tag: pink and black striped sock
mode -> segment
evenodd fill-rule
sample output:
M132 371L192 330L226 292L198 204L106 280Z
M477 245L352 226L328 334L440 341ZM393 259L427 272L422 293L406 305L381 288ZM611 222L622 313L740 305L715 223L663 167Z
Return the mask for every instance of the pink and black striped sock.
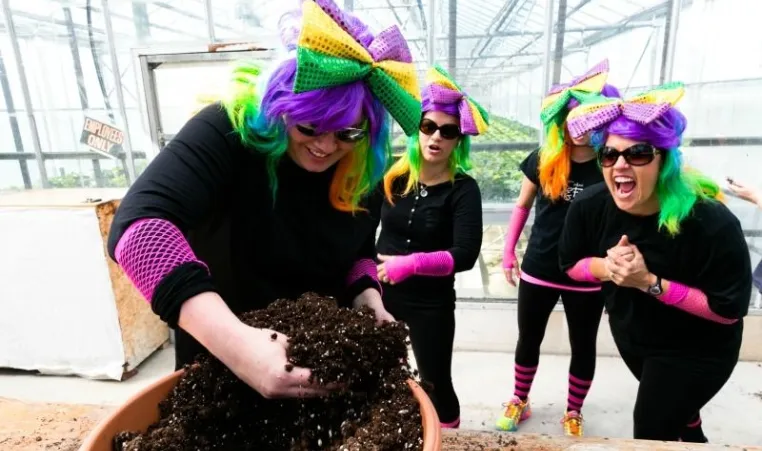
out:
M515 384L514 395L523 401L527 400L537 369L537 366L531 367L526 367L516 364L515 365Z
M592 382L591 380L583 380L576 377L569 373L569 386L567 404L567 411L574 411L581 412L582 406L591 386Z

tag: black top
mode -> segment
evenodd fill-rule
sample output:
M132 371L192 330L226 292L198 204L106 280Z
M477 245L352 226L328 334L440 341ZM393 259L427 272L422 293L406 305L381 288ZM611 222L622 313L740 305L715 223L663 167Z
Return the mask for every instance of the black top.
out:
M208 264L212 278L196 264L187 264L175 269L157 286L151 308L172 326L176 323L180 305L191 296L210 290L218 292L233 311L237 313L266 306L277 298L295 298L308 290L334 297L345 303L374 282L366 276L351 287L346 287L346 277L357 259L375 257L374 237L379 221L378 216L362 212L355 215L335 210L330 203L328 193L335 166L322 173L312 173L299 168L288 155L282 158L277 169L278 187L274 203L263 156L245 147L219 103L205 108L188 122L148 166L131 187L117 210L108 240L108 250L112 260L119 239L131 223L140 218L161 218L171 221L184 233L198 258ZM370 212L380 209L380 198L365 203Z
M377 244L378 253L388 255L406 255L417 252L450 251L454 261L454 273L472 269L481 251L482 235L482 212L481 195L477 182L469 175L459 174L454 181L425 187L426 197L418 188L402 198L399 194L393 195L394 207L385 200L381 211L381 231ZM425 276L415 275L396 285L383 284L385 301L424 305L454 305L456 297L454 288L455 274L447 276ZM403 176L394 181L393 192L402 194L408 177Z
M570 203L575 197L579 193L587 187L603 181L601 172L595 159L582 163L572 161L569 179L565 196L554 202L544 195L539 178L539 150L535 150L526 157L519 166L528 179L537 186L534 220L526 252L522 260L521 271L545 281L571 286L582 287L592 287L597 286L587 283L582 283L574 280L561 271L558 265L558 244L567 211Z
M677 282L702 291L707 297L710 309L722 317L740 320L732 325L719 324L665 304L639 289L620 287L610 282L603 283L603 289L613 335L621 345L644 354L715 356L736 357L741 343L743 324L741 319L747 314L751 295L751 266L748 248L739 221L721 202L698 201L689 217L683 220L680 233L672 238L666 230L658 231L658 214L640 217L619 210L605 184L589 189L575 200L570 208L560 243L560 265L565 271L585 257L605 257L607 250L616 245L624 233L640 251L650 272L665 279Z

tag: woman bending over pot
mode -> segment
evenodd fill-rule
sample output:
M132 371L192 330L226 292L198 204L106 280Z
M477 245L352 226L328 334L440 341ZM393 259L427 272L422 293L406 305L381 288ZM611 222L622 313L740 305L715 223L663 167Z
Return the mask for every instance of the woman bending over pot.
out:
M477 182L465 172L470 169L470 137L486 132L488 124L488 113L477 103L466 95L445 70L437 66L429 70L422 98L423 115L420 119L418 136L410 138L407 151L392 167L384 178L385 201L381 211L381 231L377 244L379 255L378 276L384 284L383 302L386 308L396 319L407 323L418 369L422 378L434 385L432 399L444 428L457 428L460 423L460 405L453 386L451 370L455 323L455 273L472 269L478 257L482 241L482 211L480 191Z
M335 297L344 305L372 307L378 320L394 320L382 304L375 263L375 231L380 218L368 213L379 209L369 201L381 180L389 155L387 111L412 135L417 128L421 110L415 70L405 41L396 26L374 37L359 20L337 8L332 0L303 1L301 31L284 30L297 38L298 53L279 63L270 76L261 81L258 67L244 63L234 71L232 95L223 102L208 106L193 117L157 156L130 189L116 213L109 239L109 252L149 302L154 312L176 330L177 368L193 361L198 353L208 351L265 397L321 396L327 389L309 383L310 370L301 368L286 372L286 336L271 341L273 331L248 327L237 318L237 313L265 307L278 298L295 298L308 291Z
M747 314L751 292L750 256L739 221L718 198L721 192L716 183L683 166L680 147L687 120L673 105L683 96L683 85L674 82L627 100L600 100L571 113L568 122L571 133L578 136L602 126L592 137L606 184L587 190L571 204L559 245L561 268L577 281L601 282L612 334L623 360L640 383L634 409L634 439L706 442L699 413L728 380L738 360L743 330L743 317Z
M545 126L545 145L528 156L520 165L524 178L519 196L514 207L505 241L503 266L506 278L513 287L518 281L518 339L515 352L513 396L495 425L499 430L516 431L520 423L531 416L529 395L538 366L541 346L550 316L560 297L569 329L571 356L568 378L568 394L566 407L561 421L565 435L583 436L582 406L593 382L596 362L596 342L603 306L599 283L573 280L558 268L558 241L569 204L582 191L603 180L587 135L571 138L566 129L567 114L598 93L611 97L619 97L618 89L605 83L608 75L608 61L604 60L586 73L569 83L553 87L542 103L541 119ZM536 204L535 218L526 252L519 271L515 248L533 205Z

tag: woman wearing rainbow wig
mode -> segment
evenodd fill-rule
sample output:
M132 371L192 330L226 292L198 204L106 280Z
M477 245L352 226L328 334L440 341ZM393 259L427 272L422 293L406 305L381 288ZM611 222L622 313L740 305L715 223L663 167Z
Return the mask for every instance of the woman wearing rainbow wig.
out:
M747 314L751 293L751 263L748 249L739 221L718 198L721 192L717 184L697 173L683 168L680 146L687 120L673 105L683 96L683 85L673 82L627 100L601 100L574 110L567 121L572 136L580 136L600 126L604 127L592 136L606 183L582 193L570 207L559 246L561 267L574 279L591 283L601 282L612 334L622 358L640 383L634 408L634 439L706 442L698 412L727 382L737 362L742 339L743 317Z
M541 117L545 131L545 145L531 154L520 165L525 176L508 228L504 250L503 266L508 283L515 285L520 278L518 294L518 320L519 334L515 354L513 398L505 405L505 412L497 419L496 426L499 430L516 431L520 423L531 416L529 395L539 362L540 350L549 318L560 296L568 324L571 349L567 405L562 421L565 435L583 436L582 406L593 381L596 361L596 339L603 307L599 284L574 281L558 268L558 241L569 205L580 192L590 186L603 181L587 136L569 139L566 129L566 116L587 99L599 93L612 97L619 97L617 89L607 83L608 61L604 60L573 81L553 87L542 103ZM519 272L515 248L534 202L536 205L535 218L526 252Z
M384 284L384 304L390 313L407 324L418 369L422 378L434 386L432 399L444 428L457 428L460 423L460 405L453 386L451 370L455 323L455 273L472 269L478 257L482 241L482 218L481 195L477 182L465 173L471 167L469 157L471 137L485 132L488 126L488 114L479 104L467 96L443 68L436 66L429 69L422 97L423 115L420 120L418 137L410 137L406 153L390 169L384 178L385 200L381 212L382 228L377 245L379 256L378 276Z
M416 76L406 44L397 28L391 28L374 37L360 21L338 9L331 0L303 1L301 26L294 56L285 59L260 86L257 67L244 63L234 71L232 93L225 101L208 106L193 117L151 163L128 192L117 211L109 238L109 253L148 300L154 312L176 330L177 367L192 362L198 353L209 351L266 398L325 395L327 389L308 382L310 370L299 368L286 372L286 336L244 325L235 314L264 307L278 298L295 298L308 291L336 297L340 302L356 307L371 306L379 321L394 319L383 307L376 271L374 238L379 219L368 213L380 208L381 196L368 196L379 185L390 154L387 110L410 135L416 130L420 107Z

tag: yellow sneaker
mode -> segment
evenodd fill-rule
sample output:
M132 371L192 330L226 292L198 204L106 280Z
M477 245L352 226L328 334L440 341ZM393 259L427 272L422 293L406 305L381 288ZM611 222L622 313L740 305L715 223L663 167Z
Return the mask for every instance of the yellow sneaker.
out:
M517 430L519 424L527 419L531 416L531 409L528 399L524 401L515 396L509 402L502 405L506 408L503 414L496 422L496 428L499 430L513 432Z
M561 422L562 422L564 428L564 432L566 436L570 436L583 437L583 418L580 412L574 411L569 411L565 413L565 414Z

